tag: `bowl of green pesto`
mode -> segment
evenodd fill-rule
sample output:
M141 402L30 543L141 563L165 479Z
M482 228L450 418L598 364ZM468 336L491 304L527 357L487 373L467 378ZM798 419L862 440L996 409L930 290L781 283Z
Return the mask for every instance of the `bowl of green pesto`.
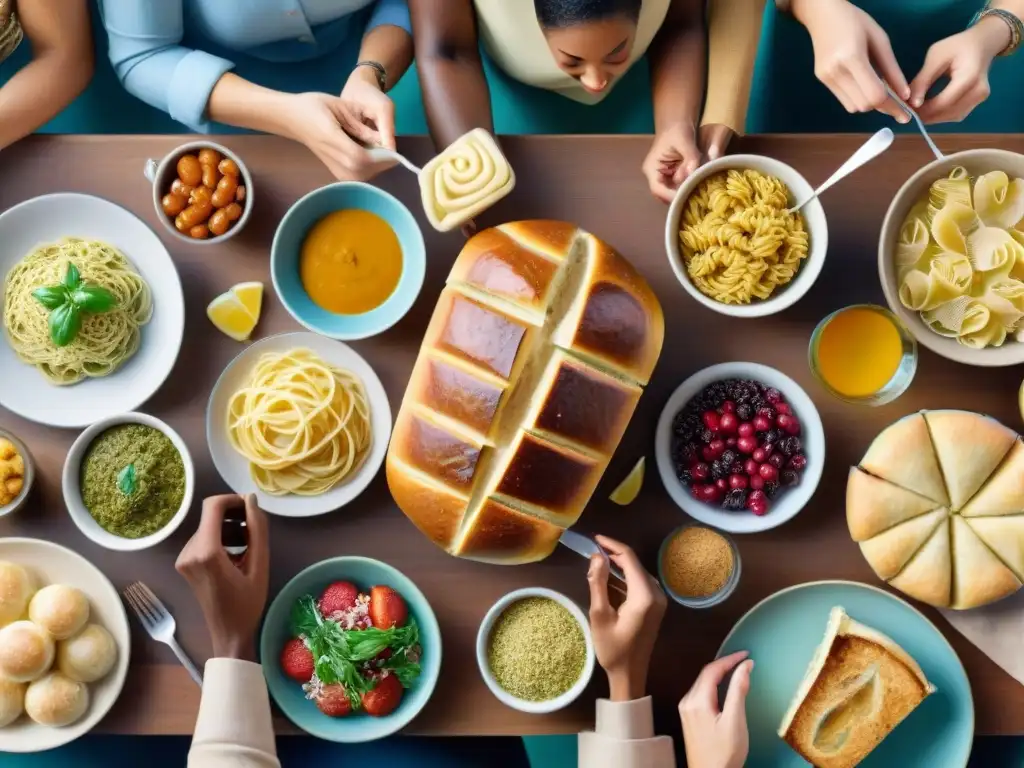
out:
M83 431L73 444L65 462L62 479L65 503L72 520L89 539L109 549L123 551L134 551L148 548L166 539L177 529L189 511L194 493L194 469L188 448L178 434L160 419L141 413L128 413L100 421Z

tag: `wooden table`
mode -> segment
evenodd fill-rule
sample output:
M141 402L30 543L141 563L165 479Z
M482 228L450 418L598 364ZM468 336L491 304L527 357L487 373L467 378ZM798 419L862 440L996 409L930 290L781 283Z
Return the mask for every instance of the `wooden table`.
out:
M479 223L526 218L556 218L575 222L619 248L652 283L665 308L666 338L661 364L579 529L606 533L630 542L653 569L659 542L684 518L651 470L640 498L626 511L607 502L607 495L642 453L651 468L654 427L663 403L681 380L707 365L732 360L754 360L782 369L808 390L821 411L828 437L828 463L817 494L798 518L773 532L739 538L745 573L738 591L726 604L704 613L671 606L661 633L650 681L661 729L677 733L676 703L736 620L757 601L783 587L819 579L877 580L847 535L844 514L845 475L878 431L901 415L922 408L954 407L986 411L1016 429L1019 370L974 370L942 359L922 348L918 375L909 393L887 407L868 409L841 404L827 395L807 370L806 348L813 326L829 311L854 302L884 302L876 270L877 238L885 209L899 185L931 156L917 137L900 138L887 155L825 195L831 246L826 267L812 290L797 306L777 316L755 321L734 320L706 310L688 298L669 269L663 246L665 207L651 198L639 170L650 141L643 137L524 137L502 142L519 177L516 193ZM197 463L197 499L227 489L212 465L203 435L207 400L216 376L242 347L213 330L205 316L205 304L235 282L260 279L269 287L258 336L299 329L270 290L269 249L275 228L288 207L305 193L333 179L304 147L272 137L219 137L249 163L257 189L256 211L246 230L223 247L190 247L170 238L157 220L142 169L146 157L159 158L184 141L182 137L35 137L0 153L0 210L40 194L74 190L106 197L137 213L164 239L181 272L187 315L184 345L171 377L144 409L168 421L183 435ZM474 644L478 624L489 606L508 590L533 585L557 588L586 605L585 563L565 550L541 564L511 568L464 562L448 556L422 537L393 504L381 473L357 502L339 512L316 519L272 519L272 595L301 568L330 556L358 553L392 562L417 582L437 612L445 641L441 680L429 705L408 730L423 734L529 734L574 732L592 724L592 700L606 691L599 672L587 696L563 712L539 718L502 707L483 685L475 665ZM176 615L182 644L201 665L211 648L198 606L172 567L177 553L197 523L199 508L169 541L144 553L116 553L98 548L77 531L64 510L60 488L61 465L76 432L36 426L0 409L0 423L25 439L38 462L37 486L29 506L0 522L1 535L41 537L68 545L99 565L118 588L142 578L160 594ZM200 692L167 649L150 641L133 621L132 663L125 693L101 727L107 733L190 734ZM396 411L441 285L462 242L459 234L435 234L422 217L415 178L398 168L378 181L418 213L427 243L428 269L423 293L406 319L381 337L353 344L377 370ZM1024 734L1024 689L929 609L960 655L972 679L980 734ZM857 136L754 137L737 142L737 150L774 156L798 168L814 184L826 178L863 140ZM949 151L992 145L1024 152L1024 137L942 137ZM402 139L400 149L419 164L430 155L426 138ZM283 718L276 721L282 733L293 729Z

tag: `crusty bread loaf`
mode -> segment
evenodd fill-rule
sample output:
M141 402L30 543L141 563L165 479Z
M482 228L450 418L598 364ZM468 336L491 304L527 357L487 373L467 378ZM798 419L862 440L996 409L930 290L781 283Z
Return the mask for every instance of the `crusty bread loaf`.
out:
M660 354L664 331L663 314L655 295L630 264L605 243L565 222L526 220L479 232L467 243L455 263L429 325L393 431L386 464L389 487L398 505L426 536L454 555L490 562L513 564L540 560L552 552L562 531L577 522L624 432Z
M779 729L779 735L803 758L818 768L853 768L882 742L885 737L931 693L935 690L911 656L887 636L850 618L841 607L833 607L825 636L811 660L807 672Z

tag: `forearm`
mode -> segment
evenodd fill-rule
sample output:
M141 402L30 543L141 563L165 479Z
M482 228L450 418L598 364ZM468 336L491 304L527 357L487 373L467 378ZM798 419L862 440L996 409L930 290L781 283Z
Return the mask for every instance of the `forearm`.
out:
M465 133L475 128L484 128L493 133L493 127L489 91L479 56L428 56L418 62L421 87L429 129L435 145L439 150L445 148Z
M371 29L363 38L359 54L359 61L374 61L382 65L387 73L387 80L389 89L400 80L410 66L413 56L412 36L402 28L389 24L384 24Z
M223 123L295 139L290 123L290 113L286 105L290 95L254 84L232 73L226 73L218 80L208 100L208 113L210 118Z
M673 125L681 123L695 125L699 117L704 91L706 68L706 44L702 25L693 24L686 27L663 31L655 41L651 53L651 73L655 128L659 132Z
M13 76L0 90L0 149L31 133L57 115L84 90L92 76L93 62L91 52L75 56L66 55L60 51L52 51L37 57Z

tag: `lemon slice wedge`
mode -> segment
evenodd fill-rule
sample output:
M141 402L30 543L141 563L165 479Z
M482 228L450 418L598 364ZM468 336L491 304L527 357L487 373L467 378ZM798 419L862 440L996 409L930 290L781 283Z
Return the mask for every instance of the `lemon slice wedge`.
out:
M612 502L623 506L631 504L637 497L641 489L644 477L645 467L645 457L641 457L627 476L614 490L609 497Z
M224 334L237 341L247 341L258 322L262 298L262 286L258 283L244 283L235 286L227 292L216 297L207 308L207 314L214 326Z

